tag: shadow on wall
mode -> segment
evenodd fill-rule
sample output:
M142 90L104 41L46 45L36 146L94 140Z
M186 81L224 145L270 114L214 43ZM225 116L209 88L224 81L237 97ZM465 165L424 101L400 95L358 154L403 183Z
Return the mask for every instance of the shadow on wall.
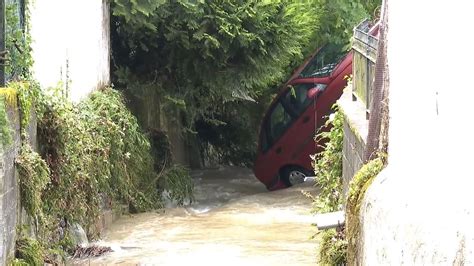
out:
M124 94L127 98L129 107L132 112L137 118L142 127L150 137L154 154L158 159L155 166L158 171L162 169L164 165L168 166L175 163L194 169L198 169L203 167L200 153L197 147L197 139L191 135L184 132L180 111L176 108L169 110L170 108L164 108L160 102L158 92L154 90L148 90L142 97L138 97L128 90L123 90Z

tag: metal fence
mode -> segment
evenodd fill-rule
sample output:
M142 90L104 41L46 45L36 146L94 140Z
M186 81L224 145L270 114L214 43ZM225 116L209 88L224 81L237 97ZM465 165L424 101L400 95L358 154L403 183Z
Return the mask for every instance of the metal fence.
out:
M354 30L353 43L352 47L354 51L353 60L353 100L360 100L366 107L367 118L368 120L370 106L372 98L375 64L377 55L378 38L370 34L370 30L372 25L369 20L363 20Z

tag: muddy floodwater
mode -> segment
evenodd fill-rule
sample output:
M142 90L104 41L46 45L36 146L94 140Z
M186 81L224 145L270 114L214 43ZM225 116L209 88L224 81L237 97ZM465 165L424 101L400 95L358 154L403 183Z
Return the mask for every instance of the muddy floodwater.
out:
M304 183L294 187L274 192L268 192L265 188L253 175L250 170L236 167L223 167L213 170L193 171L193 176L195 183L195 201L190 205L183 207L176 207L171 204L162 212L148 213L122 217L104 234L103 239L95 244L112 247L114 251L96 259L77 261L81 265L252 265L316 265L316 241L309 239L316 229L311 225L312 219L310 212L311 201L302 194L302 190L315 194L316 190L311 183Z

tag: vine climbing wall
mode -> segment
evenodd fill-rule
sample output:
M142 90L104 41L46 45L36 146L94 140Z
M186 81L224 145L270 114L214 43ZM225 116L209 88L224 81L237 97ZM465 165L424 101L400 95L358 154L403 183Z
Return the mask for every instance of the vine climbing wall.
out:
M20 126L18 113L15 108L7 107L7 112L10 123L14 133L12 143L7 147L3 147L0 151L0 264L5 266L7 258L11 257L14 250L15 240L15 231L17 223L19 203L19 192L17 174L14 165L14 160L18 153L20 145Z

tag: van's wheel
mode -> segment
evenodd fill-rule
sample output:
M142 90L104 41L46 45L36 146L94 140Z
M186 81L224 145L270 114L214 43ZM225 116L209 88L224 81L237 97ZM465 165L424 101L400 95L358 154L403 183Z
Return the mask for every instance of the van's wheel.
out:
M304 182L304 178L308 176L311 176L311 172L301 167L295 166L291 166L289 167L285 167L281 172L281 176L282 180L288 187Z

